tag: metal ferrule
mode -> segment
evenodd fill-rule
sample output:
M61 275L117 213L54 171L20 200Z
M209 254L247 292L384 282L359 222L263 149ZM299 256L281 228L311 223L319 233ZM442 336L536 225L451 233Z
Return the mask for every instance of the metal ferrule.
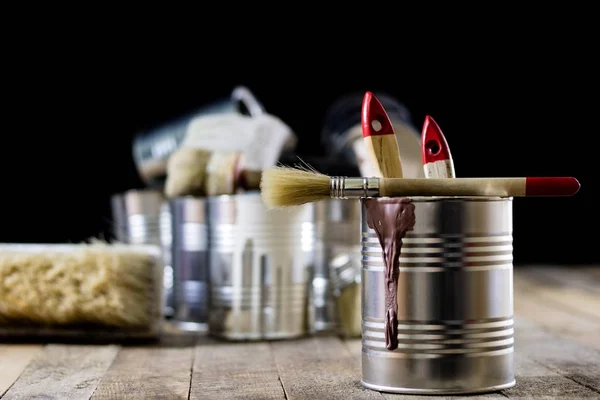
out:
M336 177L330 177L330 198L335 199L357 198L364 197L371 197L379 195L379 178L358 178Z

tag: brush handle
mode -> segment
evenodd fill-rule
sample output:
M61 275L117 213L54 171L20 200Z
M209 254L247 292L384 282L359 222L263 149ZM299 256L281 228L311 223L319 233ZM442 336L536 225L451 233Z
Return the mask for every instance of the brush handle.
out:
M428 115L425 119L422 132L422 156L424 172L426 178L456 178L453 161L447 141L440 128L433 118Z
M439 178L424 179L420 178L410 179L379 178L379 195L387 197L408 196L495 196L512 197L535 196L571 196L578 192L580 185L576 179L571 177L528 177L524 178L455 178L451 179Z
M364 137L365 148L370 162L373 167L373 171L374 175L386 178L403 178L403 173L398 148L398 146L395 135L389 135L385 136L374 136Z
M455 174L453 162L450 158L447 160L442 160L431 162L424 164L424 174L426 178L455 178Z
M261 181L262 175L262 171L246 170L241 170L239 177L238 186L243 189L248 190L252 190L259 189Z
M372 92L366 92L364 96L362 105L361 122L366 153L373 168L374 175L387 178L402 178L403 174L400 155L396 136L390 118L382 105Z

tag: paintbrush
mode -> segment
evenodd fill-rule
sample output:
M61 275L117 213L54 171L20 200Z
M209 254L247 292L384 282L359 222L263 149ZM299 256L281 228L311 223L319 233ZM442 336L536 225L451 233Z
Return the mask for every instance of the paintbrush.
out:
M273 167L263 171L261 185L262 198L267 207L273 208L297 205L323 200L329 198L340 199L370 197L429 196L489 196L493 197L568 196L576 194L581 186L574 177L532 177L480 178L456 178L452 179L426 178L331 177L309 169L282 167Z
M167 198L183 196L209 196L233 194L240 190L254 190L259 188L260 184L261 171L257 171L245 168L243 155L239 152L210 151L191 147L180 147L169 157L167 168L167 177L164 191Z
M447 141L436 121L431 116L427 115L424 122L422 132L422 156L424 172L426 178L456 178L453 161Z
M161 314L162 267L159 247L148 245L111 244L98 241L88 244L0 244L0 334L19 328L26 329L30 334L40 329L56 329L56 333L66 333L74 330L88 335L99 330L110 328L117 329L125 335L136 336L135 332L124 330L131 328L141 329L137 334L142 334L160 322Z
M392 124L388 115L382 105L373 93L367 91L363 98L361 118L361 122L364 142L367 155L371 163L374 176L389 178L402 178L403 174L397 140Z

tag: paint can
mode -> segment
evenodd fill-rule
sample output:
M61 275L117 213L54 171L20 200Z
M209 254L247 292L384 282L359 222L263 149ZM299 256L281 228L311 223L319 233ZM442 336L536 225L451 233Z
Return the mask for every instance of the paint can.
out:
M346 337L360 337L360 276L361 272L360 263L360 237L361 211L359 202L336 199L329 199L315 203L317 235L315 268L310 287L310 331L314 333L321 332L334 332Z
M401 249L397 295L398 309L398 347L394 350L387 350L385 341L384 322L386 313L384 269L381 246L374 230L368 228L364 204L362 210L362 382L365 387L384 392L412 394L466 394L499 390L514 386L513 271L512 198L470 198L464 197L434 198L413 198L415 221L414 229L406 234Z
M137 245L153 245L158 246L162 261L163 277L161 281L163 288L161 295L161 301L163 305L163 316L169 317L172 313L172 303L171 292L172 272L170 260L170 218L168 206L161 191L154 189L133 189L111 196L111 210L113 218L113 234L118 242Z
M250 192L242 194L208 197L208 206L210 285L210 309L209 330L212 335L229 340L248 340L281 339L304 336L307 332L307 317L308 280L314 265L314 248L315 238L314 205L310 204L286 209L266 209L258 192Z
M197 332L206 332L208 325L208 288L209 280L208 257L208 236L206 199L198 197L185 196L170 199L170 206L172 222L172 241L171 250L173 274L172 290L173 294L173 315L171 323L182 330Z

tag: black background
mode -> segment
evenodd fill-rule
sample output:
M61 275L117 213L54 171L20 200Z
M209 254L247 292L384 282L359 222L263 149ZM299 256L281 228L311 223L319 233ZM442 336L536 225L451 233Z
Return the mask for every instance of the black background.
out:
M0 229L1 242L73 242L110 234L110 195L142 185L132 162L131 139L136 132L149 129L226 96L237 84L249 87L269 112L283 119L299 136L298 154L324 154L319 139L325 111L336 98L349 92L382 91L393 95L408 108L419 131L426 114L432 115L441 127L451 147L458 177L512 176L576 176L583 188L572 198L516 198L514 204L515 263L555 263L586 264L599 262L597 226L599 219L597 127L597 65L592 30L571 21L577 29L545 25L543 31L524 22L522 31L516 32L504 22L488 37L479 37L473 30L458 38L445 40L438 34L413 47L414 37L386 36L386 40L355 40L338 33L308 42L306 30L294 40L280 37L274 30L258 46L243 38L234 42L217 30L194 34L185 41L156 36L108 37L101 33L80 37L72 30L49 39L40 34L31 42L11 45L10 72L5 75L3 96L11 105L5 109L6 127L3 136L2 167L5 180L2 201L3 218Z

